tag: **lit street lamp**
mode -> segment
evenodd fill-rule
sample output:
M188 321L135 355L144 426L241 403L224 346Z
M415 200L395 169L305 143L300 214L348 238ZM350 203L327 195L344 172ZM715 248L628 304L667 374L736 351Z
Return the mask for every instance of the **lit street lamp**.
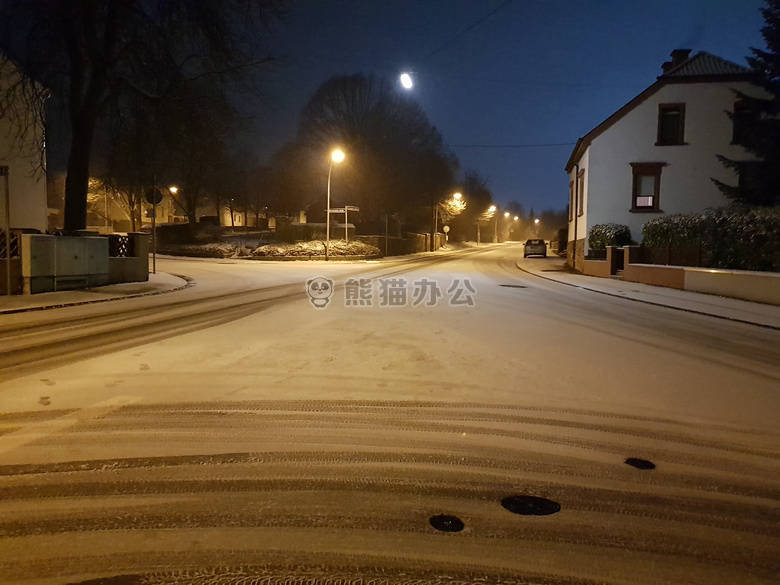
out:
M331 160L329 168L327 187L327 203L326 226L326 247L325 249L326 261L329 260L329 252L330 218L331 210L330 206L331 196L330 197L331 189L331 178L333 162L339 163L343 161L345 156L344 152L339 149L334 149L331 154Z
M412 89L413 85L413 81L411 77L408 73L405 72L400 75L400 81L403 87L408 90Z
M497 243L498 241L497 230L498 214L494 212L496 212L497 208L495 205L491 205L489 209L490 212L494 214L494 234L493 243Z
M435 203L433 206L433 224L431 240L431 251L435 251L435 235L438 229L438 219L440 207L445 207L448 203L459 202L463 196L460 192L457 192L452 195L452 199L448 201ZM452 213L455 215L459 214L463 210L461 209Z

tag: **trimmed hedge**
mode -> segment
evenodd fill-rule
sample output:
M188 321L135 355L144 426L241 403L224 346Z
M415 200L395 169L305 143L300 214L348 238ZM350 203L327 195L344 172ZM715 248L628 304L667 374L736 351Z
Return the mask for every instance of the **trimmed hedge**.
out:
M632 243L631 236L631 232L629 227L621 224L610 223L608 224L598 224L591 227L588 238L588 247L592 250L604 250L608 246L625 246Z
M740 206L732 206L718 209L710 209L701 214L675 215L662 217L646 222L643 226L643 245L650 247L686 247L701 246L704 262L708 267L717 268L780 272L780 208L759 208Z

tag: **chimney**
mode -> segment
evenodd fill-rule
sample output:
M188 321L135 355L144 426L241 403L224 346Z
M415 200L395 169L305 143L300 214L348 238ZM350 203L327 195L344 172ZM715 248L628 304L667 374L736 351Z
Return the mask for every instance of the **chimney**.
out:
M662 64L663 73L666 73L670 70L676 67L688 59L691 52L691 49L676 49L671 52L672 61L666 62Z

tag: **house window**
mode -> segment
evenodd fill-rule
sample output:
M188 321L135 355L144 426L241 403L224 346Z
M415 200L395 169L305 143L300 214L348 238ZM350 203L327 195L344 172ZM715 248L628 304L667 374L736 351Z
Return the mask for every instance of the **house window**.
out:
M631 163L633 175L632 211L640 212L647 211L659 211L659 203L661 172L662 168L667 163Z
M685 104L660 104L658 118L658 132L656 145L681 145L685 144L684 139L685 112Z
M744 99L740 99L735 102L734 107L734 112L732 118L733 128L732 143L738 145L746 146L748 144L749 134L748 135L750 124L757 118L757 112L752 103L748 100Z
M568 215L569 221L573 221L573 210L575 206L575 196L574 185L575 185L574 181L570 181L569 185L570 191L570 203L568 207Z
M585 173L584 169L579 172L578 177L578 216L582 216L584 213L584 197L585 183L584 179Z
M752 191L756 189L758 185L757 172L760 167L758 163L754 161L749 162L743 162L738 165L738 187L748 191Z

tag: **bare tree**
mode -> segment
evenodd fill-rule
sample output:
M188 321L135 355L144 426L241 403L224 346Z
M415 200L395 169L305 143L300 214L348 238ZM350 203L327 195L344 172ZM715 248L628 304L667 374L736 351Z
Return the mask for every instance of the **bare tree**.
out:
M493 202L492 195L485 178L475 171L466 171L462 183L462 193L467 206L463 213L453 218L451 228L450 237L456 240L472 240L476 238L479 222L486 223L485 214Z
M297 143L310 150L316 167L327 173L327 153L336 145L345 149L348 157L339 169L339 196L350 198L344 203L361 205L361 218L368 221L376 220L381 213L397 213L405 217L427 205L429 218L432 203L450 194L458 165L457 160L444 146L442 137L417 103L396 93L389 82L362 75L333 77L323 83L302 111Z
M41 175L45 167L44 148L45 132L44 121L45 101L49 94L43 86L26 76L19 66L7 55L0 50L0 120L4 121L3 128L8 146L8 152L0 152L0 157L25 159L29 161L31 173Z
M281 3L276 0L168 0L164 2L149 2L142 0L10 0L0 5L0 20L4 25L0 45L6 53L16 58L29 76L51 90L53 98L65 105L70 145L67 163L65 229L71 231L85 227L87 190L93 146L100 121L121 114L123 97L130 95L142 96L150 100L167 100L171 86L186 80L206 80L213 85L246 83L249 75L270 60L259 56L259 27L267 24L279 14ZM31 96L30 82L22 79L15 90L18 95Z

